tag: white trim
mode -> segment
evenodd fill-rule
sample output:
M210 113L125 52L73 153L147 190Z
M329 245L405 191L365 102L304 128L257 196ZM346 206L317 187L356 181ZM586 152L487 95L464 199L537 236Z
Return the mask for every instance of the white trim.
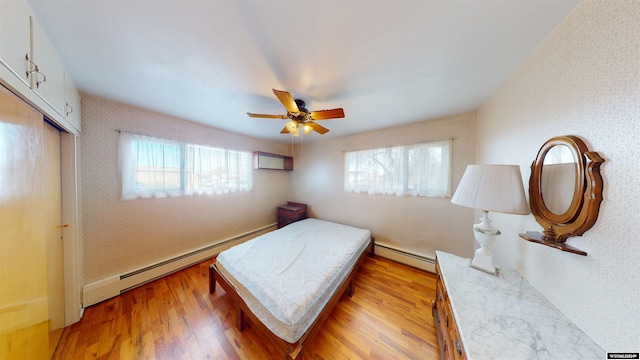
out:
M375 243L375 255L385 258L407 265L433 273L435 273L435 257L420 255L402 250L388 245Z
M86 307L116 296L120 294L121 287L119 283L120 277L119 275L114 275L88 284L84 284L82 292L83 296L83 306Z
M63 228L64 284L65 308L65 327L77 322L81 319L82 311L81 285L82 281L82 253L79 224L78 177L78 139L76 135L61 131L61 151L60 155L61 177L62 223L69 226Z
M110 276L84 285L83 290L83 305L86 307L119 295L124 292L172 273L215 256L222 251L240 243L244 242L270 231L274 230L277 224L274 223L256 230L203 247L157 262L123 273Z

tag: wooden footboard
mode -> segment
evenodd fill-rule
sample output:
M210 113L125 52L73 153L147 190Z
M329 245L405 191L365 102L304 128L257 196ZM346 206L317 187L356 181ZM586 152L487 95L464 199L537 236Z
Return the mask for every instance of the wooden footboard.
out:
M230 296L231 296L236 308L236 325L239 330L242 331L247 321L251 324L252 328L269 340L284 356L287 359L298 359L304 352L340 300L341 296L346 292L348 296L352 296L354 289L353 283L356 273L366 257L374 255L374 240L371 238L368 246L360 255L355 265L330 299L311 326L301 337L296 343L290 343L282 339L269 330L251 311L239 295L234 287L218 270L215 263L211 264L209 268L209 279L210 293L214 293L217 281Z

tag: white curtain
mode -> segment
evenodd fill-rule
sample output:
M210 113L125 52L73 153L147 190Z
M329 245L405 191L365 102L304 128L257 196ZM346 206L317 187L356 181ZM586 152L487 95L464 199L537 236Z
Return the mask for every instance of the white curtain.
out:
M417 196L440 197L450 196L450 140L429 143L349 152L345 152L345 191L349 192L375 194L384 194L400 196Z
M194 146L187 146L186 163L187 194L202 194L225 193L239 191L247 191L252 190L252 157L249 152L245 152L214 148Z
M127 199L174 196L179 196L183 194L182 180L182 161L183 145L179 142L122 132L120 136L119 157L119 167L122 184L122 199Z
M252 156L251 152L197 146L169 140L122 132L120 136L119 157L119 168L122 185L122 198L127 199L174 196L201 194L225 193L239 191L248 191L253 189L252 172Z
M119 148L119 177L121 180L122 194L122 198L126 200L135 198L137 197L136 190L135 172L136 160L134 157L135 152L134 135L132 134L122 132L120 135Z
M451 169L451 140L445 140L425 144L413 145L408 147L408 157L409 161L408 172L408 184L407 191L408 195L434 197L447 197L451 196L451 183L450 179Z

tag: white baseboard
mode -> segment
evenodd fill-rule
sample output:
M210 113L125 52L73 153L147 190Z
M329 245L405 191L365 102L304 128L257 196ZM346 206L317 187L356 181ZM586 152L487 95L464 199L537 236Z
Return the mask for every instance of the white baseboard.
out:
M433 273L435 273L435 257L429 257L412 253L386 245L375 243L375 255L395 261Z
M83 285L83 308L119 295L123 292L147 283L215 256L224 250L236 245L273 230L276 224L271 225L201 248L190 251L177 256L124 273L111 276Z

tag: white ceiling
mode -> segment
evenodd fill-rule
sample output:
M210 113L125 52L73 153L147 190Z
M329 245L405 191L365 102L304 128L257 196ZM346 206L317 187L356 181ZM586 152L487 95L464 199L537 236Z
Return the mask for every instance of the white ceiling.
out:
M106 1L28 0L36 17L56 48L71 76L81 91L216 127L257 137L289 142L289 135L279 134L287 120L249 118L245 112L287 114L272 92L272 88L289 91L294 97L304 99L309 111L344 107L346 118L320 122L332 131L324 135L312 134L305 141L350 134L475 110L512 74L579 1L569 0L537 0L414 1L390 0L368 1L313 0L309 1L229 0Z

